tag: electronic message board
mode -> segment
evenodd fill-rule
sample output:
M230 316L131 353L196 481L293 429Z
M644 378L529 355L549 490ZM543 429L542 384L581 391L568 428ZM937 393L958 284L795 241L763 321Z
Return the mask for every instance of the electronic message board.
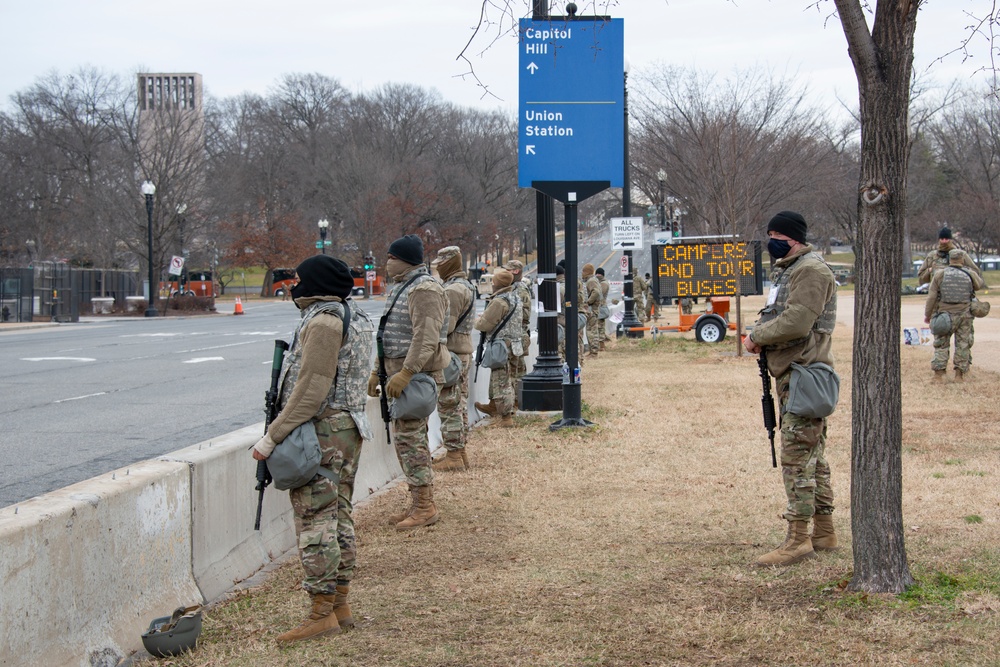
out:
M716 296L755 295L763 293L763 276L760 241L699 241L652 245L652 291L658 303L666 303L669 298L706 298Z

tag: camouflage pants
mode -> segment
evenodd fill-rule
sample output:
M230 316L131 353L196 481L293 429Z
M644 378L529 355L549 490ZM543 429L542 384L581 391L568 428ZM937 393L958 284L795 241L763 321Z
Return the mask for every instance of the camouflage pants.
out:
M651 297L647 297L645 300L645 320L648 321L652 318L654 307L653 301Z
M457 354L462 362L462 375L458 383L452 387L442 387L438 399L438 411L441 422L442 443L449 452L464 449L468 432L468 412L469 374L472 358L472 354Z
M644 299L642 295L640 294L634 297L633 308L633 312L637 319L644 322L645 310Z
M931 364L932 370L938 371L947 370L952 335L954 336L954 355L953 362L954 368L963 372L968 372L971 361L971 349L974 343L973 317L968 312L958 315L952 314L952 334L941 335L935 335L933 343L934 353Z
M407 482L411 486L427 486L433 484L433 476L428 441L428 418L412 420L403 420L397 419L392 421L393 443L398 459Z
M510 365L509 361L507 367L491 370L490 374L489 395L490 399L494 401L497 408L497 414L501 416L510 415L514 413L514 391L511 381L511 376L509 371Z
M833 514L834 508L829 466L824 455L827 425L826 419L815 419L784 412L784 407L787 401L791 374L789 370L776 381L780 406L781 454L782 475L788 501L788 505L783 517L789 521L808 520L815 514Z
M601 339L600 326L599 328L600 321L595 314L587 314L587 336L591 355L596 356L598 352Z
M334 474L333 481L319 474L305 486L289 491L294 517L299 553L305 576L301 586L310 594L333 594L337 584L346 585L352 580L355 568L356 546L352 508L352 494L363 440L349 414L339 414L314 422L322 453L322 466Z
M584 329L578 329L578 364L582 367L585 354ZM566 349L565 338L558 342L558 350L562 362L566 363Z

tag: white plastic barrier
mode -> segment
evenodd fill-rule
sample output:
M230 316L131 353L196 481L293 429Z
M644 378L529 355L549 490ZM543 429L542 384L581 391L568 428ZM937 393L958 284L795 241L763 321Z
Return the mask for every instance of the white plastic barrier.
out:
M263 434L263 422L198 444L0 510L0 605L4 620L0 625L0 665L112 667L132 651L142 649L141 636L153 618L170 614L176 607L213 600L296 545L288 493L267 488L259 532L253 530L257 498L254 461L247 449ZM402 475L394 450L387 442L378 399L369 399L366 408L375 436L363 446L353 501L358 503ZM476 386L470 386L470 421L477 419L472 402L488 394L489 370L481 369ZM431 451L440 447L440 421L435 411L428 426Z

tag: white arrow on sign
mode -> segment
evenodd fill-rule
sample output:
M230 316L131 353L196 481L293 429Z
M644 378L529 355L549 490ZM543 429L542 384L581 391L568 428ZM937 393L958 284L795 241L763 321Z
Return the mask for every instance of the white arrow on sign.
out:
M532 62L525 68L530 71L532 75L534 74L539 67L538 65L533 62Z
M536 154L534 148L535 150L535 145L526 145L526 154L531 155L532 155Z

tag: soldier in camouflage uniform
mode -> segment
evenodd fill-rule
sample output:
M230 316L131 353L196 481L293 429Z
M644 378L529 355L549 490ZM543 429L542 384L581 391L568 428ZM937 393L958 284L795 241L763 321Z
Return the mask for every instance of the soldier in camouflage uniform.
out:
M598 312L599 351L604 351L606 348L606 343L609 339L606 327L607 318L600 315L607 313L607 306L610 284L606 278L603 267L598 267L595 271L595 276L599 282L602 300Z
M636 273L633 278L633 311L637 319L641 322L645 322L645 300L644 296L647 283L640 274Z
M449 307L441 283L430 275L429 271L423 264L423 243L417 235L407 235L392 242L388 250L387 274L395 283L387 297L382 319L385 323L383 339L384 363L389 377L385 388L388 398L397 399L415 374L424 373L431 376L441 388L444 382L443 371L451 359L447 346L447 327L449 323ZM428 442L428 417L420 419L396 419L392 421L393 445L410 490L411 506L405 513L393 517L397 530L428 526L438 522L439 514L433 500L433 474ZM379 397L378 360L368 381L368 395Z
M643 296L645 304L645 310L644 317L647 322L652 319L655 306L652 290L652 282L650 274L646 272L645 277L645 288Z
M586 328L589 345L589 357L597 357L601 338L599 330L599 309L603 302L603 297L600 283L595 276L595 269L593 264L587 263L581 268L581 278L585 281L584 290L581 294L580 304L586 303L587 307L586 314Z
M526 360L530 352L530 327L532 296L532 292L528 282L523 279L523 263L517 260L511 260L504 266L513 276L513 288L517 293L521 301L522 341L523 355L512 357L509 371L511 375L511 381L515 394L515 411L519 406L518 391L520 380L527 372Z
M508 352L508 366L490 370L489 403L475 403L476 408L488 415L499 419L491 422L505 427L513 426L514 400L514 392L509 371L509 361L511 356L521 356L522 328L520 313L521 308L520 299L512 285L513 275L505 269L497 269L492 278L493 291L489 304L474 325L475 329L505 342Z
M757 560L761 566L786 566L814 556L814 550L833 550L837 545L832 519L834 509L830 470L824 455L827 426L826 418L814 418L786 412L793 363L807 367L811 364L822 363L833 366L831 338L836 318L836 284L832 272L822 259L806 241L806 222L799 213L783 211L773 217L767 227L769 239L768 250L772 258L772 286L767 303L751 334L744 339L746 350L754 355L766 350L769 371L776 381L780 412L782 474L788 503L784 516L788 523L788 536L782 546ZM814 524L813 533L809 533L810 518Z
M939 247L929 253L925 258L918 274L918 280L921 284L930 282L935 271L946 268L950 263L950 254L952 250L958 250L954 244L951 231L947 226L939 230ZM962 264L968 271L977 274L981 279L982 275L981 270L975 263L968 254L960 249Z
M442 441L447 452L444 458L433 465L434 469L443 471L466 470L469 464L466 450L468 429L468 411L467 407L469 391L468 379L473 349L471 333L474 320L475 290L462 268L463 264L460 247L450 246L440 250L432 265L444 284L444 291L449 304L449 318L447 338L447 348L460 358L462 366L461 377L454 386L442 388L438 400L438 411L441 422Z
M977 273L967 270L964 266L964 252L958 249L952 249L949 254L949 266L933 273L925 306L925 323L929 323L932 316L939 312L948 312L952 322L952 330L949 334L934 335L934 353L931 366L937 380L944 379L948 363L952 334L955 339L954 366L956 380L962 381L969 370L972 346L974 342L973 318L969 308L976 291L986 286L983 280Z
M354 624L347 598L355 567L356 548L351 499L363 440L373 437L365 411L365 381L372 353L374 326L366 313L348 300L354 282L347 264L330 256L320 255L305 260L297 268L299 282L291 288L291 295L302 315L282 367L278 413L263 438L254 445L253 458L265 461L295 428L312 420L322 451L322 465L328 476L317 474L309 484L290 491L300 557L305 576L301 587L311 595L312 613L300 626L277 637L278 642L286 643L320 635L338 633L341 627L350 627Z

